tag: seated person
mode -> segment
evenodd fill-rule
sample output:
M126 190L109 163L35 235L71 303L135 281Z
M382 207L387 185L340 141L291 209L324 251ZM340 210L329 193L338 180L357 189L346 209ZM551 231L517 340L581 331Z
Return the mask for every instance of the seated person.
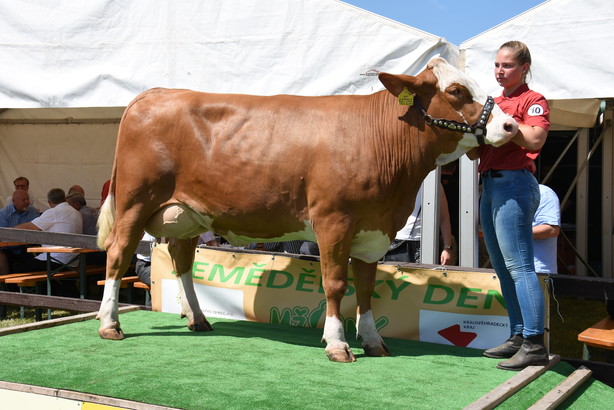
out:
M17 177L13 182L16 191L20 190L25 191L30 195L30 205L34 207L37 210L44 210L48 207L44 205L46 204L41 204L37 203L36 199L31 195L29 191L30 187L30 181L25 177ZM10 205L13 200L13 196L8 196L10 197L6 198L5 206Z
M109 193L110 187L110 179L103 184L103 186L101 192L101 199L100 206L101 208L105 200Z
M97 235L97 230L96 223L97 225L98 214L97 210L88 206L86 201L83 195L76 191L74 191L66 196L66 201L81 214L83 222L83 231L82 233L90 235Z
M151 255L137 254L136 257L135 272L139 278L140 281L151 287ZM156 241L156 238L144 231L144 234L141 240L145 241L154 242Z
M69 189L68 191L67 198L70 194L74 193L78 193L85 197L85 193L83 188L79 185L72 185Z
M212 231L207 231L199 236L198 244L199 246L203 245L208 246L219 246L219 242L215 236L214 232Z
M0 210L0 227L7 228L14 227L20 224L32 221L41 214L32 206L31 206L27 190L18 189L13 193L10 203ZM26 245L23 246L15 246L0 248L0 275L4 275L9 273L13 267L25 262L33 256L26 252Z
M34 230L50 232L75 233L81 234L83 230L83 223L81 214L66 202L65 194L63 189L55 188L50 190L47 196L50 209L46 210L43 214L29 222L24 223L16 226L14 228L21 229ZM13 272L47 271L47 267L46 263L47 257L45 253L41 253L33 259L27 262L17 270ZM59 261L65 264L69 262L75 255L67 253L51 253L52 261L52 269L62 266L53 260ZM76 266L78 261L74 261L70 266ZM52 245L42 245L45 246L54 246Z

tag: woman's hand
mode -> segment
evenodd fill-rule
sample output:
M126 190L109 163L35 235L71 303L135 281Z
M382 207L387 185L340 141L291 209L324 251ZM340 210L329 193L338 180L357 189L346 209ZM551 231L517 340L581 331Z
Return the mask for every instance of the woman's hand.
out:
M440 264L443 265L448 265L452 259L452 254L451 249L445 249L441 252L440 259Z

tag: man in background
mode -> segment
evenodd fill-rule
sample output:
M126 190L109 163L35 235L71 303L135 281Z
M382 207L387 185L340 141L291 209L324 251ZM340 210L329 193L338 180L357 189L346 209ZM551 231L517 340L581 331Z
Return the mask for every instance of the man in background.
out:
M15 226L15 228L22 229L43 231L81 234L83 230L83 221L80 213L66 202L65 193L61 188L55 188L50 190L47 196L50 209L46 210L43 214L29 222ZM47 270L46 259L46 254L42 253L33 259L27 262L18 270L19 272L40 271ZM69 253L51 253L52 261L52 268L60 267L59 263L53 262L54 259L63 263L67 263L75 256ZM78 263L74 261L74 266Z
M40 212L31 205L27 190L17 189L13 194L10 201L4 208L0 209L0 227L6 228L10 228L33 220L40 215ZM8 274L14 267L20 265L32 257L27 253L25 244L24 246L13 246L0 248L0 275Z
M40 211L47 209L46 204L41 203L37 203L37 201L29 192L29 179L23 176L18 176L13 182L15 190L24 190L31 196L29 197L31 206ZM8 196L5 202L5 205L10 205L12 201L12 196Z
M547 186L540 184L540 203L534 217L533 224L534 259L535 269L537 273L549 273L554 274L558 273L557 264L557 238L560 232L560 205L558 196L552 189Z
M97 228L96 226L97 222L98 214L97 210L88 206L83 194L76 191L74 191L66 196L66 201L81 214L83 222L83 233L90 235L97 235Z

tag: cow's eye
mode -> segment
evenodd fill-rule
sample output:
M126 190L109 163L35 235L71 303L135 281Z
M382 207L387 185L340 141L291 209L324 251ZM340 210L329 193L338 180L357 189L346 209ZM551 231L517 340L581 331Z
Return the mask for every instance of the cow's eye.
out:
M451 87L446 91L450 94L454 96L459 97L462 93L461 89L457 87Z

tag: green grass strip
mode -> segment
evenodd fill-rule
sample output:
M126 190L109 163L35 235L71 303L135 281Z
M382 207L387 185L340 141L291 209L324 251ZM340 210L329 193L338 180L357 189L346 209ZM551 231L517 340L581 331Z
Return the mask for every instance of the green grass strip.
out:
M345 409L368 408L456 409L465 407L516 374L495 369L497 360L483 358L479 350L395 339L385 339L394 356L385 358L366 357L358 341L349 341L358 361L350 364L329 363L320 340L322 333L320 329L296 328L250 322L211 319L215 332L195 333L186 329L186 320L174 314L140 311L120 315L126 339L118 342L99 339L97 332L99 322L95 320L0 337L0 380L72 390L186 409ZM561 362L521 393L502 404L500 408L527 408L575 369ZM576 408L606 408L614 402L614 389L592 379L581 392L568 400Z

